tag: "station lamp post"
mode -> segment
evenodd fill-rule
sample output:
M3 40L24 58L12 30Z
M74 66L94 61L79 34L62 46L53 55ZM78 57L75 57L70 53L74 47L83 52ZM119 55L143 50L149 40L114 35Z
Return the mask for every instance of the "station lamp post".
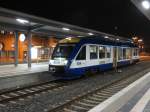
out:
M28 42L28 67L30 68L31 67L31 47L32 47L31 42L32 41L32 35L30 29L29 31L27 31L27 42ZM31 22L27 20L22 18L18 18L15 20L21 24L29 24ZM19 39L20 39L20 41L22 41L23 42L25 40L26 37L25 36L24 34L21 34ZM16 35L16 39L18 39L18 35ZM65 30L68 30L68 29L65 29ZM18 53L18 51L15 52ZM19 46L16 44L17 46ZM15 40L18 41L18 40ZM17 48L18 49L18 47ZM17 58L17 56L16 57ZM18 33L17 33L18 34ZM16 43L17 43L17 42Z
M31 46L32 40L32 35L30 31L29 30L27 34L28 42L28 67L31 68L31 52L32 44Z

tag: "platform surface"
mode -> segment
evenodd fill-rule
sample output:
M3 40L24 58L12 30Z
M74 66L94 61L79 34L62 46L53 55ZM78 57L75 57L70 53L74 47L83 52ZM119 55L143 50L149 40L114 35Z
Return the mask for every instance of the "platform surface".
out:
M119 110L118 112L150 112L150 83L148 84L143 88L132 98L120 109Z
M45 62L41 63L33 63L31 67L32 68L28 68L27 64L19 64L16 68L13 64L11 65L1 65L0 68L0 78L4 77L8 77L20 75L28 74L41 72L48 71L48 62Z
M150 69L147 69L146 74L142 77L135 81L133 83L119 91L118 93L114 94L114 95L103 102L99 104L90 110L89 112L150 112L150 73Z

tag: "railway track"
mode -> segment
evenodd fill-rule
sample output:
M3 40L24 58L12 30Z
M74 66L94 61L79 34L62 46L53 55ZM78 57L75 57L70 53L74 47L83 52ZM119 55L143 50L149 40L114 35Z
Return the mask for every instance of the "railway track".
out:
M64 81L60 80L59 79L43 83L41 83L33 85L23 87L11 90L8 90L0 93L0 104L1 106L5 106L6 103L15 103L15 101L20 99L21 100L22 100L28 97L33 97L31 96L37 95L43 92L43 93L46 92L51 91L51 92L55 90L64 89L62 88L70 85L76 82L79 82L87 78L93 77L94 76L89 76L87 77L81 78L77 80L68 81Z
M133 73L136 75L131 75L131 74L126 76L126 77L120 79L108 84L105 84L103 87L97 88L93 91L90 91L86 93L84 93L78 96L73 98L73 99L66 102L60 105L55 107L55 108L49 110L48 112L86 112L97 105L104 101L119 91L135 81L136 80L143 76L148 71L144 71L144 73L137 73L140 71L137 71Z
M6 106L7 103L14 103L18 101L16 100L24 100L28 97L30 98L35 95L39 95L45 92L51 92L57 90L61 90L70 85L76 83L74 82L79 82L86 79L91 77L92 78L98 75L94 75L94 76L83 77L83 78L76 80L64 82L63 80L63 82L59 80L52 81L44 83L32 85L27 87L15 89L16 90L5 91L7 92L1 92L0 95L0 106ZM73 99L68 101L67 103L65 100L64 104L55 108L55 107L51 110L52 109L48 110L53 112L57 111L60 112L60 109L62 112L62 110L66 112L71 111L73 112L77 110L74 108L79 108L81 107L81 111L85 111L84 108L88 109L88 110L99 103L101 102L99 101L104 101L106 99L110 96L116 93L117 91L115 90L119 90L118 91L122 88L118 88L114 89L113 87L113 91L110 91L111 89L103 92L105 93L105 94L110 92L113 93L113 94L109 94L109 96L105 96L103 95L99 97L103 98L101 100L97 100L98 94L94 95L96 92L104 89L105 91L105 88L110 86L112 83L111 84L107 84L102 87L103 88L98 88L94 91L89 91L88 93L82 94L78 96L73 98ZM90 96L89 100L88 97L89 95L93 95L95 96L95 98L91 96ZM133 73L135 74L139 72L140 72L140 70ZM116 80L115 84L117 82ZM124 88L124 87L125 86L121 87ZM84 101L81 100L84 99ZM85 105L85 106L81 106L83 105ZM85 107L86 105L88 107ZM139 75L138 76L139 78ZM78 112L78 109L77 111ZM80 109L79 111L80 112Z
M45 82L47 83L42 83L38 84L25 87L12 90L8 91L7 91L0 93L0 105L2 105L9 102L11 103L19 99L25 98L26 97L31 96L44 92L51 91L57 89L61 89L68 84L64 82L58 82L58 80L53 80L55 81Z

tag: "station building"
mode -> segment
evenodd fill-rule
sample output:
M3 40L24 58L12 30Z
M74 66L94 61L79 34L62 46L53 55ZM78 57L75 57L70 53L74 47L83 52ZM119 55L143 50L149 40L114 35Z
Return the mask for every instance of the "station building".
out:
M34 62L43 62L48 61L52 53L54 48L59 40L54 37L43 36L35 35L34 35L33 34L31 42L32 40L31 46L32 44L31 51L31 61ZM1 65L5 64L9 64L14 63L15 55L15 36L14 32L10 32L2 30L1 29L0 40L0 63ZM27 48L28 44L27 39L25 35L26 34L19 33L18 48L18 63L27 63L28 50Z

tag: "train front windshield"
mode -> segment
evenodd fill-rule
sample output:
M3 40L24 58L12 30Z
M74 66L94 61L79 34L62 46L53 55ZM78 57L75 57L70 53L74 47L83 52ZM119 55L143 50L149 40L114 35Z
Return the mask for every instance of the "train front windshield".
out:
M73 50L73 49L75 46L75 44L59 44L55 49L52 56L52 59L57 58L66 58L67 59Z

